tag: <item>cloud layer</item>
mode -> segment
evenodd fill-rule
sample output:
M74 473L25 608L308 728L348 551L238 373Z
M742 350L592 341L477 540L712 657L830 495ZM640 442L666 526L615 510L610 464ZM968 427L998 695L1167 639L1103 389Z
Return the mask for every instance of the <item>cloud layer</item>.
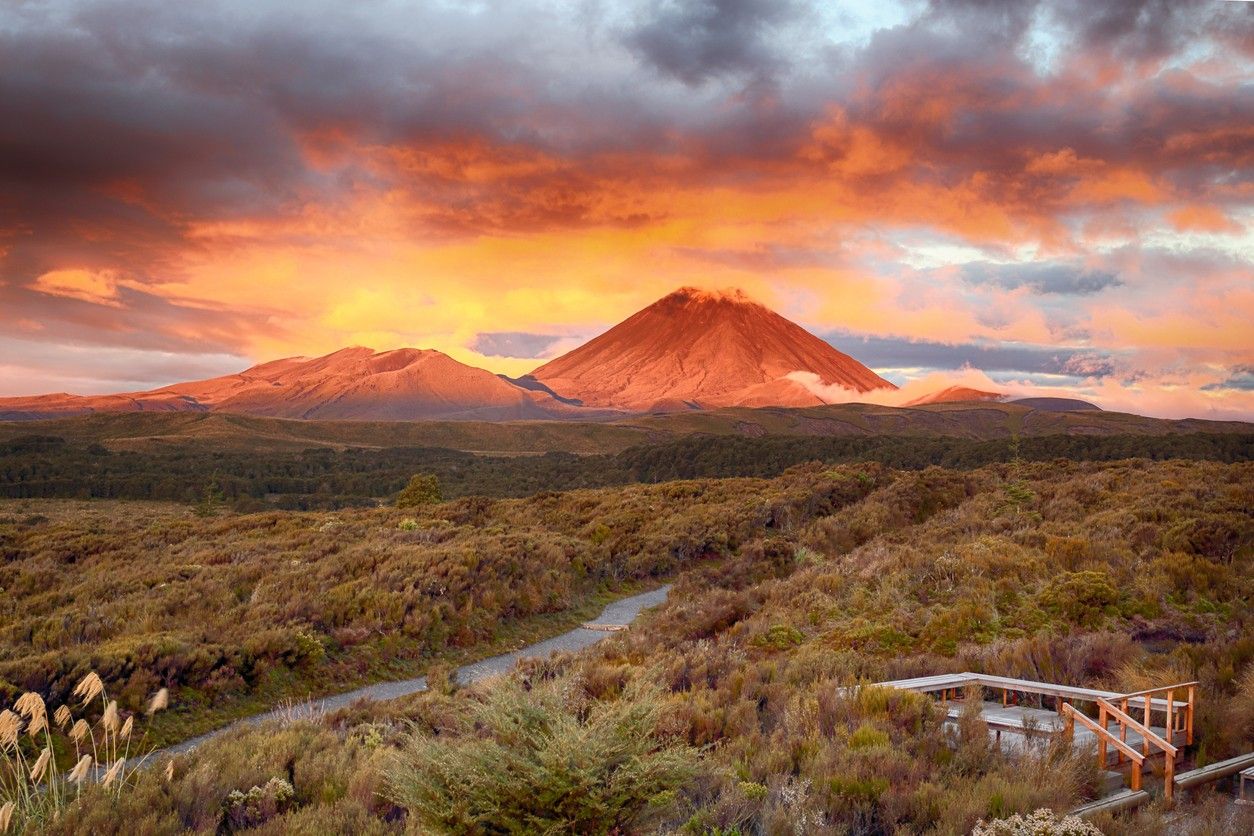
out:
M1147 414L1254 414L1246 373L1254 361L1254 84L1254 11L1248 4L1198 2L841 4L744 0L442 4L117 0L27 0L0 8L0 331L25 371L2 382L6 395L38 388L41 374L99 392L122 380L161 384L244 358L323 352L348 344L431 346L504 373L527 372L541 352L592 335L678 285L740 286L819 333L852 335L886 356L861 358L903 382L971 362L990 374L1130 402ZM85 347L136 359L132 370L64 372Z

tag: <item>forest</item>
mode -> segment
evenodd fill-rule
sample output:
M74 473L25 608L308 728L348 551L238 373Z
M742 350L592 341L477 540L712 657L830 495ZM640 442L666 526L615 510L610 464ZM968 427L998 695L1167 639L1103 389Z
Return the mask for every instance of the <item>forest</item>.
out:
M1254 518L1254 465L1246 461L1033 461L1026 439L1019 458L981 466L900 468L875 462L798 464L772 477L704 478L500 498L464 497L406 508L199 513L175 503L25 499L0 502L0 681L6 703L30 689L57 705L93 669L153 742L180 739L255 705L412 670L427 670L434 687L424 694L231 733L134 775L123 787L92 787L40 828L53 833L126 832L504 832L827 833L968 833L977 823L1047 808L1064 812L1097 792L1092 761L1060 749L1000 752L976 717L952 727L927 697L852 685L945 671L970 670L1128 691L1167 681L1200 680L1196 763L1202 765L1254 747ZM591 602L665 581L675 582L667 604L589 651L522 665L507 677L463 688L441 674L451 660L481 656L542 620L586 613ZM1213 794L1093 822L1108 834L1234 833L1230 810ZM171 708L147 720L142 712L146 696L168 688Z
M113 451L98 443L73 442L59 436L27 435L0 442L0 497L141 499L199 503L210 495L241 510L288 509L303 510L374 505L398 492L416 471L436 475L446 496L521 497L544 491L603 487L670 480L740 476L771 478L796 465L814 460L830 464L869 461L895 468L916 470L931 466L964 469L981 467L1017 456L1029 461L1107 461L1133 457L1237 462L1254 458L1254 433L1197 433L1157 436L1141 434L1028 436L1021 439L980 440L946 437L883 436L857 437L691 435L607 454L477 455L452 449L413 447L277 450L211 450L184 443L168 449Z

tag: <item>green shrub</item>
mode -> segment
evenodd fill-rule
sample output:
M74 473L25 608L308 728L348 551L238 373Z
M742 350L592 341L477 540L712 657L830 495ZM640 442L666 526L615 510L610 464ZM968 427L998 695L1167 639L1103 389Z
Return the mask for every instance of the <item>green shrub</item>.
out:
M254 786L246 792L234 789L223 802L223 812L224 824L228 832L257 827L284 813L292 806L295 796L295 790L288 781L278 777L270 779L264 786Z
M438 503L443 500L438 479L434 474L415 474L398 495L395 504L397 508L409 508Z
M805 636L796 628L786 624L774 624L766 632L754 638L753 644L757 646L775 650L783 650L797 646L804 642Z
M693 776L698 758L695 750L657 732L663 706L658 694L637 688L615 701L583 704L566 679L546 682L528 691L511 679L494 684L480 702L472 702L454 720L454 730L434 736L415 731L387 765L387 796L407 809L416 822L438 831L515 833L546 832L603 833L633 831L652 804L663 805L672 797L666 794Z
M852 749L861 749L874 747L887 746L890 739L887 733L868 723L862 723L850 736L848 745Z
M1086 570L1078 572L1064 572L1052 579L1039 595L1039 603L1045 610L1061 617L1070 623L1087 627L1098 627L1107 616L1113 614L1113 609L1120 599L1120 594L1111 575L1106 570Z

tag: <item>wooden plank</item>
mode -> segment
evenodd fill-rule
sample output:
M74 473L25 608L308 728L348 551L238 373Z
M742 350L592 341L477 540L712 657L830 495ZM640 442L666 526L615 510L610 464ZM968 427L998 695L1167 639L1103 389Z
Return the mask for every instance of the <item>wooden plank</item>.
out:
M1143 791L1125 790L1116 794L1081 806L1074 809L1071 814L1083 818L1087 818L1101 812L1114 812L1132 808L1150 800L1150 793Z
M1175 775L1173 782L1175 786L1184 789L1190 788L1212 782L1238 773L1244 769L1254 767L1254 752Z
M1154 710L1166 710L1168 700L1151 698L1147 700L1144 693L1125 695L1117 692L967 672L936 675L876 683L881 686L921 692L933 692L973 685L994 689L1003 689L1077 700L1095 702L1099 698L1114 701L1129 697L1130 703L1139 709L1148 701ZM1165 689L1152 689L1151 694ZM1180 689L1184 684L1171 687Z
M1105 708L1104 707L1099 710L1098 723L1102 729L1103 733L1097 735L1098 745L1098 762L1104 768L1107 763L1107 749L1106 740L1108 736L1108 722Z

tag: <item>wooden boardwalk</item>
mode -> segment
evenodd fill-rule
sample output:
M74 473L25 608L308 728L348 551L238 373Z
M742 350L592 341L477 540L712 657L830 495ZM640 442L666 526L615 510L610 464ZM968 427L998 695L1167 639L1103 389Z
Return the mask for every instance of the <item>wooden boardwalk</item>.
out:
M1100 769L1121 768L1126 761L1132 792L1140 791L1142 774L1147 760L1163 758L1163 795L1170 800L1175 787L1175 767L1185 748L1192 745L1197 682L1180 683L1128 694L978 673L962 672L883 682L877 685L937 695L945 703L948 719L955 723L975 700L980 717L1001 744L1003 731L1017 736L1017 746L1031 746L1034 739L1068 735L1077 747L1095 750ZM987 700L987 693L1000 694L1000 702ZM1086 705L1086 710L1077 709L1076 704Z

